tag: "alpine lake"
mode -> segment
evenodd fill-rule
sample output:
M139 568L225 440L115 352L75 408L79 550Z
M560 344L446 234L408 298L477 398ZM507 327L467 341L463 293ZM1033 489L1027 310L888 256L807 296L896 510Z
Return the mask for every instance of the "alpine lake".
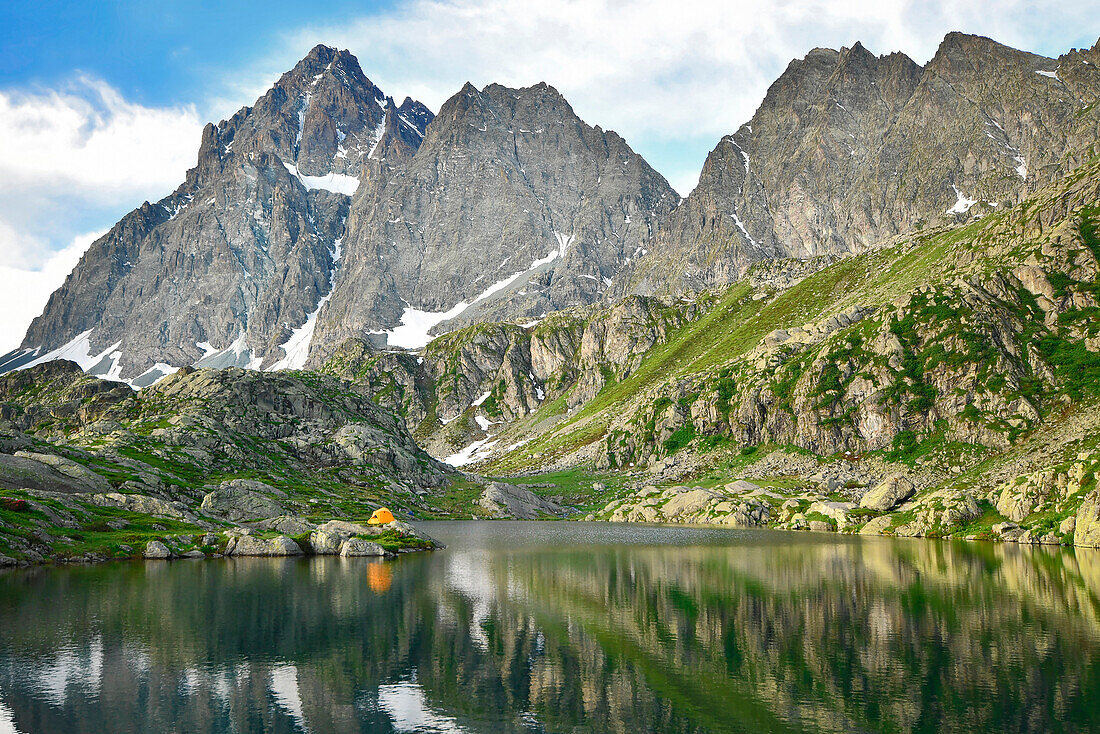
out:
M328 557L145 561L21 569L0 574L0 732L41 733L187 732L609 732L1100 731L1100 551L989 543L854 537L812 533L573 522L467 521L418 524L447 548L388 560Z

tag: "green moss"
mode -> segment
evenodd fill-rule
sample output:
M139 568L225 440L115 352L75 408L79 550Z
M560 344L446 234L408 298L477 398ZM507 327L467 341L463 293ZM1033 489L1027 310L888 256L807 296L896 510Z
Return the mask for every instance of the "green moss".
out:
M664 450L668 454L672 454L687 446L696 437L696 430L693 424L689 422L679 428L674 432L663 443Z

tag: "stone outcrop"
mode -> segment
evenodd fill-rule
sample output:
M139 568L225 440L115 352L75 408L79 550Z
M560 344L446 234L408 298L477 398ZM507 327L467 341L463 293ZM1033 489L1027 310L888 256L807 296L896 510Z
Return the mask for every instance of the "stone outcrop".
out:
M915 492L915 485L907 476L894 474L890 476L869 491L861 498L859 503L861 507L882 512L892 510L899 504L910 497Z
M562 514L563 510L557 503L540 497L527 489L510 484L495 481L489 483L477 501L478 505L487 510L495 517L522 519L535 519L542 516L557 516Z
M1100 546L1100 490L1093 489L1083 500L1074 519L1072 532L1075 546L1095 548Z
M286 536L279 536L272 538L262 538L250 535L244 535L230 540L225 551L225 556L295 556L304 554L302 548L292 539Z
M275 492L274 488L260 482L245 480L233 480L223 484L213 491L205 495L200 506L201 512L208 516L236 522L273 518L285 514L285 508L268 494Z

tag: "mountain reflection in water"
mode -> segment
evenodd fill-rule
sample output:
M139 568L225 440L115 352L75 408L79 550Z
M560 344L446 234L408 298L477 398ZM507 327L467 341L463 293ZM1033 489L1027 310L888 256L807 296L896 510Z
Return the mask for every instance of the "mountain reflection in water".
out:
M387 561L333 558L155 562L22 570L0 575L0 732L426 732L987 731L1097 730L1100 726L1100 553L1093 551L769 532L570 523L425 523L449 549Z

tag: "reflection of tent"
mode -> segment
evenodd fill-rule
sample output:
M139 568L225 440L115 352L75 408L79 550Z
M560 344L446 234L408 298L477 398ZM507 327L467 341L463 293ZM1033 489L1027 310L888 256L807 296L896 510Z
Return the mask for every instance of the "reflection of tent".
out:
M395 521L395 519L391 511L386 508L380 508L374 512L368 521L368 524L373 525L382 525L391 523Z
M376 562L368 565L367 570L367 578L369 588L376 593L384 593L390 588L392 581L392 573L389 565L384 562Z

